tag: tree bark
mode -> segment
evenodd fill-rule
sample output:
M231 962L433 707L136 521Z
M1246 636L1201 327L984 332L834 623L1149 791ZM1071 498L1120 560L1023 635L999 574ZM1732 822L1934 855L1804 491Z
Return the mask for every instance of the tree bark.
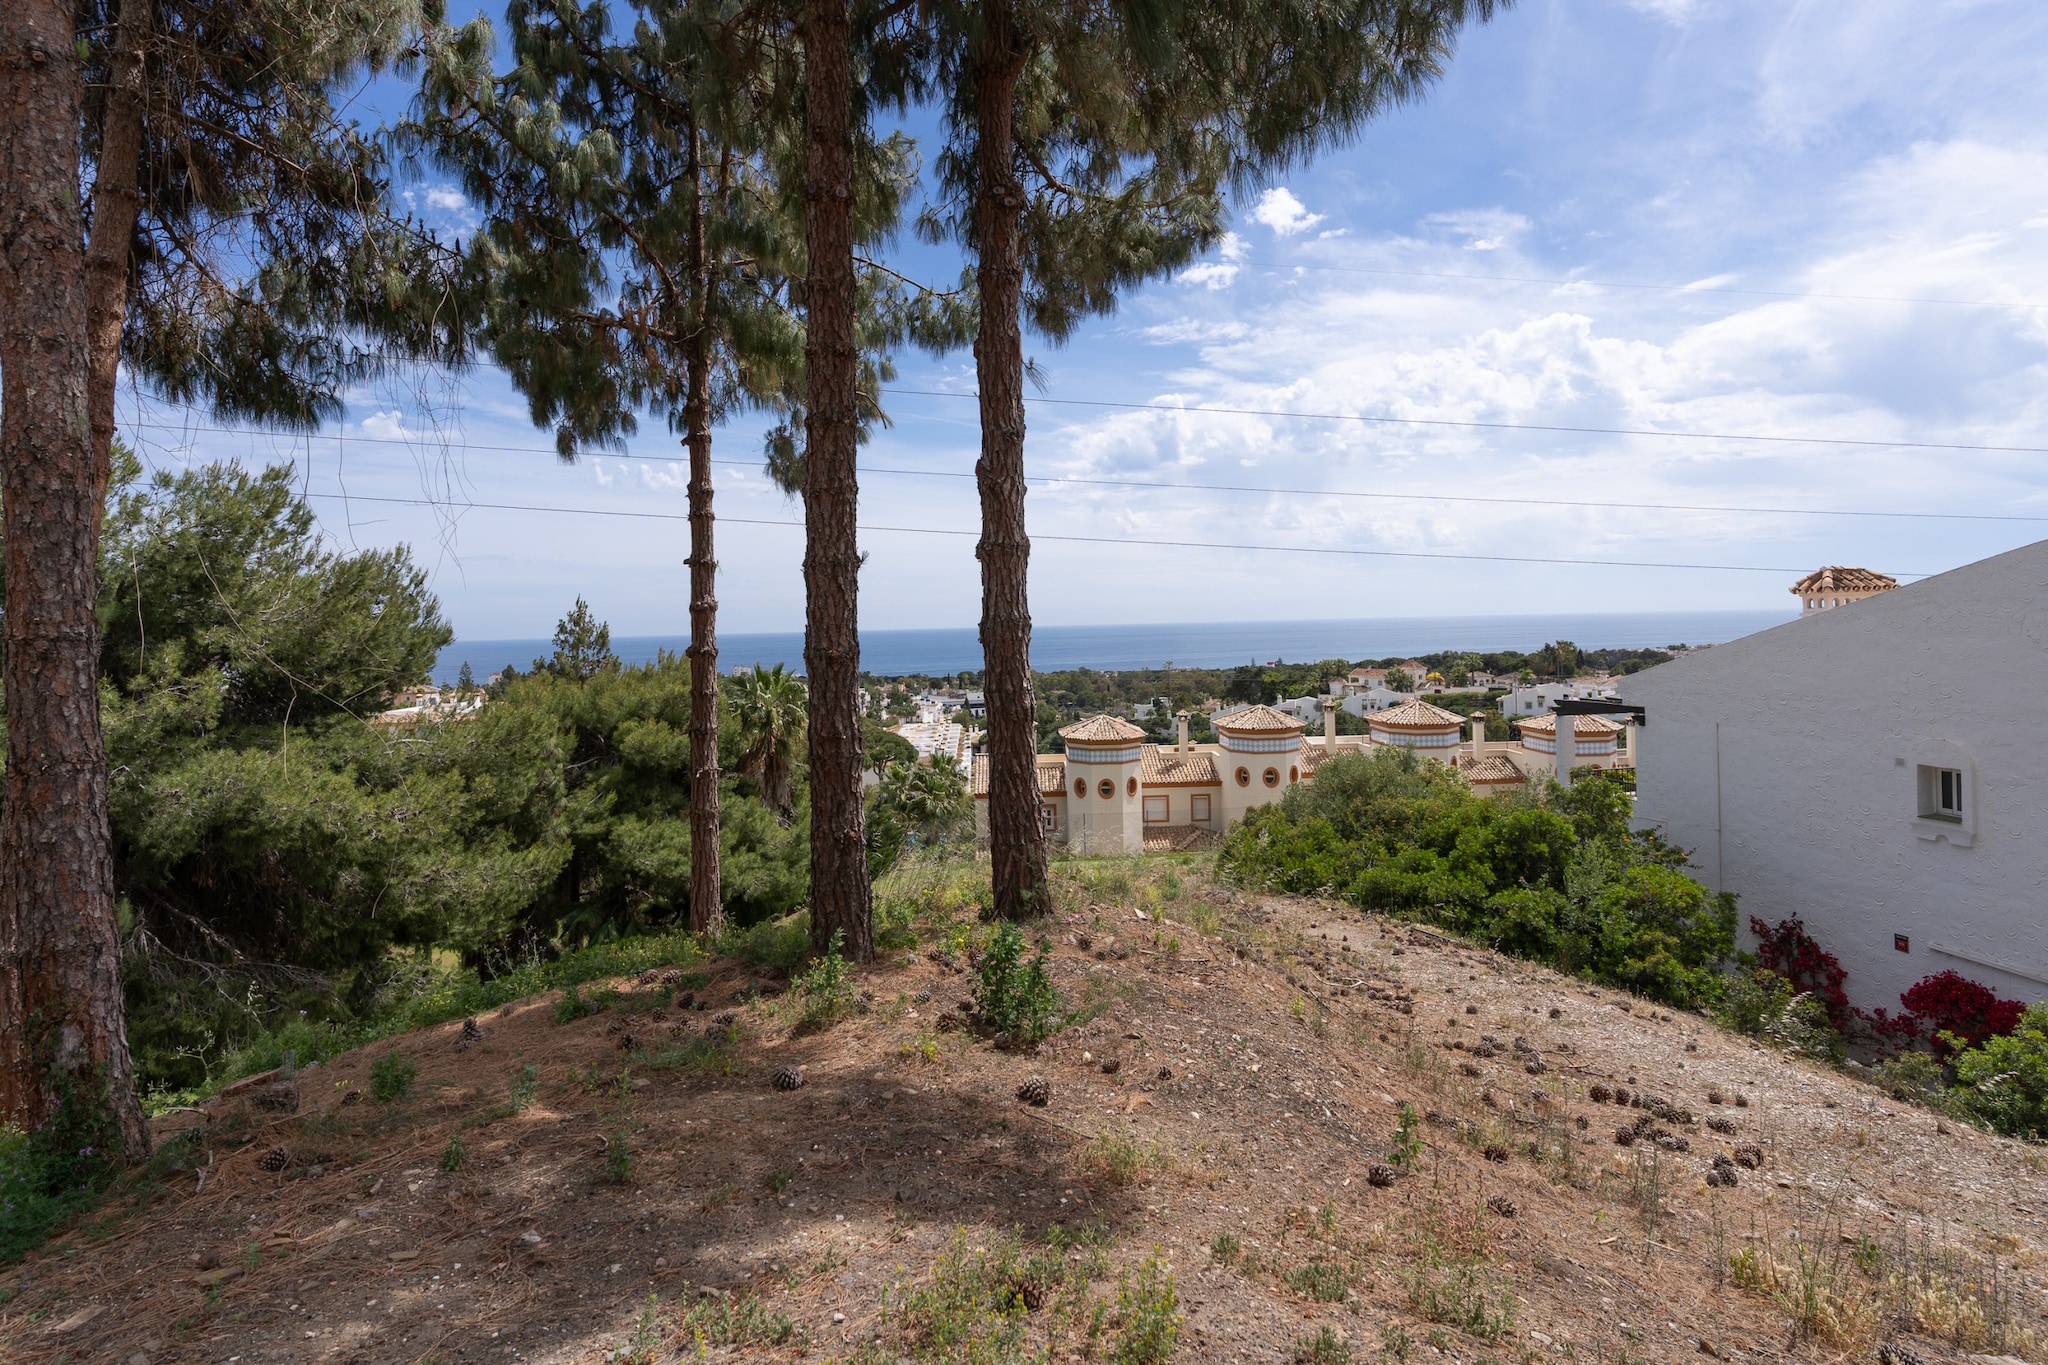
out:
M114 436L114 411L122 338L128 306L132 244L140 203L138 170L144 123L143 50L151 22L151 0L123 0L110 52L110 73L93 188L91 233L86 249L88 342L90 350L88 393L94 454L94 489L96 505L103 509L111 471L111 446Z
M690 282L696 297L693 330L685 346L686 390L684 414L689 457L688 509L690 533L689 577L691 638L689 651L691 698L688 730L690 749L691 928L698 934L716 934L723 929L720 854L720 809L717 706L716 569L714 538L711 417L710 274L705 237L703 196L704 180L696 128L691 126L688 170L692 200L688 229Z
M74 46L72 7L59 0L10 0L0 6L0 535L4 535L6 593L0 682L6 698L6 772L0 792L0 1118L30 1126L40 1123L66 1094L103 1086L123 1145L131 1158L147 1155L149 1137L133 1093L112 885L107 770L97 705L96 555L99 523L88 400L87 281L80 209L78 137L82 83Z
M985 4L972 69L977 128L975 225L978 248L979 329L975 343L982 442L976 469L983 528L976 552L983 572L982 637L989 773L988 815L995 910L1003 918L1020 921L1046 912L1046 845L1040 820L1036 757L1036 713L1030 665L1029 542L1025 513L1023 367L1020 318L1022 274L1019 239L1023 192L1014 172L1013 99L1025 56L1009 0Z
M811 940L821 952L838 932L844 957L863 962L873 959L871 899L865 852L858 672L857 442L851 23L849 0L804 0L807 278L805 284L806 356L805 577L807 600L805 660L809 686L808 749L811 790Z

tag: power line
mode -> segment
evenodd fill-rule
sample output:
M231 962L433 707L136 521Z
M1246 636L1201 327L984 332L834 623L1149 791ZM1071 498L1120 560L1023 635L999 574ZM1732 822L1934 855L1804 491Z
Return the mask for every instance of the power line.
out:
M1309 546L1033 533L1032 541L1167 548L1246 551L1338 556L1685 570L1768 573L1777 575L1806 573L1808 569L1745 565L1636 561ZM343 501L429 507L451 511L488 510L687 522L688 514L541 505L446 501L332 493L309 493L302 496ZM862 532L960 537L979 536L977 530L861 524ZM805 523L799 520L749 518L720 516L716 519L723 524L802 528ZM1901 578L1926 577L1920 573L1893 574Z
M1024 401L1041 405L1074 406L1184 414L1237 415L1370 424L1593 435L1632 436L1678 439L1837 446L1866 448L1964 451L1972 452L2048 454L2048 448L1920 441L1891 441L1855 438L1786 436L1638 428L1620 428L1444 419L1405 418L1369 415L1238 408L1027 396ZM970 392L930 391L890 387L880 391L899 395L978 400L978 395Z
M1425 271L1253 260L1219 262L1280 271L1301 270L1388 277L1557 286L1587 285L1601 288L1695 294L1715 294L1788 299L1869 302L1949 306L1990 309L2042 309L2048 304L2024 300L1999 301L1741 288L1700 283L1675 285L1671 284L1598 280L1586 278L1567 279Z
M1835 509L1532 498L1308 488L1046 475L1026 477L1029 484L1051 487L1067 485L1271 495L1612 510L1639 510L1760 515L2034 523L2048 522L2048 515L1926 512L1871 509ZM861 465L861 474L970 480L976 476L972 472ZM222 427L192 427L161 423L135 423L142 427L264 437L271 434ZM553 448L463 444L462 450L556 456ZM607 453L592 456L649 463L688 464L688 457ZM336 434L309 439L409 446L417 443L400 439ZM713 465L751 469L760 467L756 461L713 458Z

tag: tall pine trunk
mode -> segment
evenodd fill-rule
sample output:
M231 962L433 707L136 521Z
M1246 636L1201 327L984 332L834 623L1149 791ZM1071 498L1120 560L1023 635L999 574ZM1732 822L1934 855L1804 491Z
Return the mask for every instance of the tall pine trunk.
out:
M703 176L696 129L691 126L688 170L692 200L688 227L690 286L697 297L692 333L685 347L686 389L684 418L689 450L688 510L690 533L689 577L691 641L688 650L691 692L689 725L690 765L691 928L699 934L715 934L723 928L720 856L720 809L717 714L716 569L714 538L711 418L710 275L704 225Z
M144 119L143 50L151 21L151 0L122 0L110 53L110 66L92 201L91 235L86 250L89 365L88 394L94 453L95 504L102 509L110 477L115 401L123 330L128 309L132 243L140 202L138 171Z
M1009 0L995 0L984 7L972 74L977 126L975 226L978 248L979 329L975 343L982 443L976 470L983 528L977 548L984 588L981 625L989 771L988 816L995 910L1005 919L1022 920L1046 912L1046 852L1036 768L1036 715L1030 666L1029 543L1025 514L1023 364L1020 319L1022 272L1018 235L1025 196L1014 172L1013 107L1024 55Z
M0 6L0 500L0 532L5 541L4 688L7 732L6 769L0 803L0 1119L34 1126L68 1095L93 1104L102 1086L122 1144L132 1158L147 1155L148 1134L133 1093L112 886L107 769L97 705L96 555L99 523L88 398L87 280L78 191L81 75L74 47L72 7L61 0L9 0Z
M851 26L849 0L804 0L806 177L805 190L808 272L805 284L806 347L805 574L807 597L805 659L809 685L808 748L811 789L811 939L820 952L839 934L842 954L858 962L873 958L872 914L864 835L858 646L857 440Z

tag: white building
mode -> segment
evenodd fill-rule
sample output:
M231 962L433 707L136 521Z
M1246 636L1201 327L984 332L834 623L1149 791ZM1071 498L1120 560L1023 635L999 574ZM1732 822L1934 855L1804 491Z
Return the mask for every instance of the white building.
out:
M1550 714L1557 701L1564 699L1614 699L1616 691L1612 683L1604 680L1574 680L1567 682L1552 682L1516 687L1500 700L1499 709L1508 718Z
M965 770L972 751L973 733L956 723L940 720L924 720L916 722L908 722L892 727L894 732L911 744L921 761L943 760Z
M1638 762L1638 817L1689 851L1705 884L1741 895L1740 913L1774 923L1796 915L1850 973L1845 987L1859 1006L1897 1009L1900 991L1931 973L1951 968L2013 998L2048 999L2048 738L2025 714L2026 681L2037 675L2048 643L2048 541L1850 602L1846 610L1812 608L1790 623L1629 676L1621 685L1626 700L1646 706L1649 741Z

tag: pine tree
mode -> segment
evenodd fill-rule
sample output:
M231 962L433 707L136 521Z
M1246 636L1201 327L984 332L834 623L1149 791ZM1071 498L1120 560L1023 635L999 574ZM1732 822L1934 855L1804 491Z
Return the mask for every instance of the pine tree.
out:
M6 698L6 767L0 799L0 1121L36 1130L65 1102L86 1106L74 1121L111 1130L131 1158L147 1155L149 1137L133 1093L113 892L106 765L95 676L98 521L88 394L87 273L79 199L78 137L85 73L75 45L72 7L54 0L10 0L0 16L0 253L0 533L5 537L6 596L0 681Z
M607 623L596 618L580 594L570 612L559 620L553 636L554 651L551 659L535 662L535 671L547 670L569 680L580 682L619 668L619 662L610 647L610 631Z
M466 697L474 693L477 689L473 672L469 661L465 660L461 664L455 686L458 695Z
M556 0L507 11L512 69L493 75L494 32L487 20L435 34L411 140L457 174L485 217L469 247L470 288L478 298L478 334L527 397L535 424L554 427L560 454L619 445L644 407L683 433L688 451L693 928L712 933L721 923L716 619L712 427L744 405L780 401L798 362L800 335L787 292L798 254L793 218L772 168L789 124L789 62L773 10L642 2L637 25L624 33L606 0Z
M1391 103L1414 95L1435 72L1466 17L1491 14L1494 0L1139 0L1079 10L1052 0L956 0L929 8L935 78L945 91L948 143L940 162L945 198L920 224L928 238L955 237L975 251L980 324L975 347L983 435L977 477L982 507L981 560L992 875L998 915L1015 919L1045 912L1045 840L1039 820L1027 578L1030 547L1025 512L1022 328L1027 324L1057 344L1084 318L1114 309L1118 290L1185 264L1225 232L1225 192L1250 186L1354 131Z

